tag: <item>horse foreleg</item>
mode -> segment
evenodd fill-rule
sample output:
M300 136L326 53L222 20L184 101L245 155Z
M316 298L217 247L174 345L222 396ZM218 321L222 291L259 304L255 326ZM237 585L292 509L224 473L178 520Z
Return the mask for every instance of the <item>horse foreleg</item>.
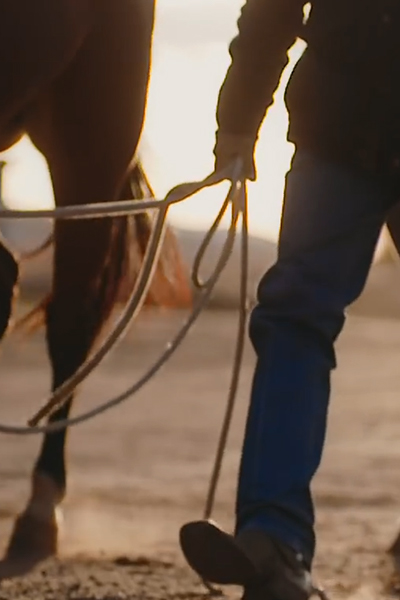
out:
M52 385L53 391L70 377L85 360L110 313L117 297L124 273L125 254L129 247L127 222L120 219L115 221L105 220L57 223L55 230L55 246L52 296L46 310L47 340L52 370ZM8 558L33 564L57 552L59 506L66 492L66 451L67 429L45 435L32 476L32 493L26 509L17 521L8 550ZM67 403L50 418L51 422L69 417L73 399L72 395ZM101 198L99 189L94 197L89 196L89 201Z

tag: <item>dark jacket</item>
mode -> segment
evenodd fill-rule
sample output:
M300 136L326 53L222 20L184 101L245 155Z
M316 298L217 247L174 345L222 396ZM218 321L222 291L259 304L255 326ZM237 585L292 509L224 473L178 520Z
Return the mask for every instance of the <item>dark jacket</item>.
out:
M232 62L220 93L217 116L220 132L256 136L267 109L271 104L283 70L288 61L287 54L297 37L306 40L307 49L293 71L285 95L290 121L288 139L297 145L367 169L384 173L398 173L400 168L400 0L314 0L308 21L304 20L304 0L247 0L238 22L239 33L230 46Z

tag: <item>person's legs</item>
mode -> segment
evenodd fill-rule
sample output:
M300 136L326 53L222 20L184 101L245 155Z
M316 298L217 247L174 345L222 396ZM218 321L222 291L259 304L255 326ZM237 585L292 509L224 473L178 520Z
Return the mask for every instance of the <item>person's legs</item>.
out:
M344 324L344 309L361 294L373 258L375 246L388 209L396 199L376 181L306 153L298 152L287 177L277 262L263 277L258 289L258 304L251 315L250 336L257 354L257 360L247 424L238 487L236 532L253 529L262 531L300 552L310 566L314 552L314 515L310 484L320 462L324 443L330 387L330 370L335 367L334 343Z
M195 521L184 524L180 531L180 543L187 562L203 579L214 583L240 585L245 588L244 600L306 600L314 594L310 573L315 543L313 527L314 515L310 484L320 462L324 443L330 387L330 372L335 366L334 342L343 327L345 307L352 303L362 291L372 260L377 240L388 210L397 198L375 180L304 152L297 152L287 179L277 262L265 275L259 286L258 303L251 316L250 335L257 354L257 360L240 470L237 500L237 519L235 536L227 534L211 521Z

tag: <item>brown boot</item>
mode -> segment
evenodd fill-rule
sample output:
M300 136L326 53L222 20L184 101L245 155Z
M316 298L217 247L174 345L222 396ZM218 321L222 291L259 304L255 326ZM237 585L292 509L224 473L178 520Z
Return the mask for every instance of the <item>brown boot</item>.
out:
M310 574L301 556L285 545L272 539L262 531L254 530L243 531L235 537L224 532L212 521L198 521L185 524L180 531L180 544L186 560L193 570L204 580L211 583L243 586L245 590L244 599L249 600L307 600L317 592L312 584Z

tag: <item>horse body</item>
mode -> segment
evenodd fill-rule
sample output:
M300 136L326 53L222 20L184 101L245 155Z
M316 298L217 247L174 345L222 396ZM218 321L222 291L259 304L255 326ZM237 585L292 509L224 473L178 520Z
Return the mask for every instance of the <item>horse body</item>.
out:
M14 0L10 2L0 0L0 149L6 149L26 133L48 162L56 205L63 206L126 198L131 173L140 190L140 167L133 165L143 125L150 69L155 3L151 0ZM127 218L55 222L54 235L53 284L51 296L45 306L47 341L52 370L52 389L56 388L72 375L87 357L116 302L131 265L132 230ZM57 531L56 510L66 493L65 445L66 431L45 436L32 475L32 494L26 509L17 520L6 555L8 565L24 570L57 551ZM17 263L7 249L0 246L0 338L6 331L18 278ZM149 221L142 215L135 228L143 242L149 232ZM65 418L70 412L72 396L65 406L52 416L51 420ZM180 290L188 302L190 294L182 277Z

